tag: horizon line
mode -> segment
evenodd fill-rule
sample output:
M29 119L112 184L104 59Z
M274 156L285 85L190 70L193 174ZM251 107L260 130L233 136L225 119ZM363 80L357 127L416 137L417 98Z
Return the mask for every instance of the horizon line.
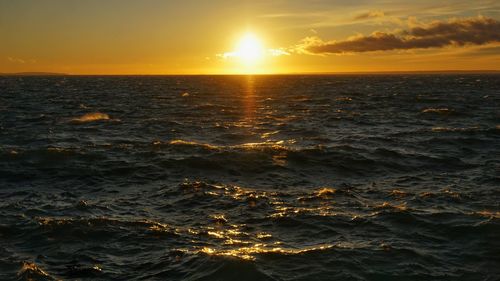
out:
M272 73L190 73L160 73L142 74L138 73L122 74L112 74L96 73L92 74L80 73L38 72L24 72L0 73L0 76L270 76L277 75L275 76L298 75L374 75L381 74L379 75L390 74L469 74L477 74L500 73L500 69L498 70L416 70L408 71L404 70L396 71L352 71L330 72L294 72Z

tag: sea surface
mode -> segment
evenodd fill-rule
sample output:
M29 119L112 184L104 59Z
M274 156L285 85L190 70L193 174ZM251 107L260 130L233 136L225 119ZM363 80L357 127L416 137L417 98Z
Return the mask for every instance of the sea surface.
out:
M277 76L140 76L102 77L94 76L0 77L0 280L364 280L500 280L500 75L488 74Z

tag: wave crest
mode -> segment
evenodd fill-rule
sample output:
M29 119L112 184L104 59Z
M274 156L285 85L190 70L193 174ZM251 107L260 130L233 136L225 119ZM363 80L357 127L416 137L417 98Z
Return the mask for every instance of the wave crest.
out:
M56 279L52 277L46 272L41 268L34 263L23 261L20 269L17 274L18 278L18 280L24 280L28 281L35 280L42 280L51 281L56 280Z
M106 120L110 120L110 118L108 114L97 112L93 112L95 113L88 113L81 116L77 118L72 119L71 121L77 123L84 123L98 121Z

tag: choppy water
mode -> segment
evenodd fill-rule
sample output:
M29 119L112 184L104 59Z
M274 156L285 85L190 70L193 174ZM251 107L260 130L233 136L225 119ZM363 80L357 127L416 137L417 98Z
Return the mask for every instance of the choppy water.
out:
M421 280L499 280L500 252L500 75L394 75L390 76L331 76L53 77L0 77L0 280Z

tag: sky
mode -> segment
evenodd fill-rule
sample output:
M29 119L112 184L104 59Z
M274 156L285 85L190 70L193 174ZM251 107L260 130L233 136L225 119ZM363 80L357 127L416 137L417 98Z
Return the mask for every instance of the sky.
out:
M0 73L27 72L55 72L73 74L229 74L252 73L316 73L351 72L464 70L500 70L500 0L422 0L416 1L386 0L196 0L171 1L167 0L0 0Z

